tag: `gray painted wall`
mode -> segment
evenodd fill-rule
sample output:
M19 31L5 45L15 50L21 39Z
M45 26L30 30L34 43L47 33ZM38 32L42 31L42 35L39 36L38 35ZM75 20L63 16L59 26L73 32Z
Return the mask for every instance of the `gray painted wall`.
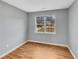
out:
M22 11L7 4L0 1L0 55L1 55L10 50L16 46L26 41L27 40L27 36L26 38L27 34L27 14L26 13Z
M69 45L71 48L75 55L77 55L78 49L77 51L78 47L77 49L78 43L77 45L78 41L77 43L78 40L77 35L77 19L78 21L77 17L78 18L77 12L78 14L77 9L78 11L77 6L77 2L74 3L69 9L70 10L66 9L56 10L47 11L37 12L29 13L27 16L27 13L23 11L13 7L7 4L0 1L0 55L1 55L10 50L16 46L22 43L28 39L31 40L43 42L53 43L62 44L68 44L69 42ZM34 32L35 30L35 16L39 16L40 15L56 15L56 34L38 34ZM69 19L69 23L68 22L68 17L69 17ZM68 31L69 32L69 35L68 37ZM68 24L69 24L69 27L68 29ZM69 29L70 30L69 31L67 30ZM69 16L68 13L69 11ZM74 25L74 30L73 28Z
M76 0L73 5L69 8L69 40L70 38L69 44L72 50L77 57L78 51L78 1Z
M28 24L29 28L28 27L29 31L29 35L28 39L31 40L43 42L53 43L62 44L67 44L68 36L67 38L68 30L68 24L67 26L68 22L68 10L67 9L63 9L61 10L57 10L47 11L37 12L29 13L29 26ZM40 15L56 15L56 34L38 34L34 32L35 30L35 16L39 16Z

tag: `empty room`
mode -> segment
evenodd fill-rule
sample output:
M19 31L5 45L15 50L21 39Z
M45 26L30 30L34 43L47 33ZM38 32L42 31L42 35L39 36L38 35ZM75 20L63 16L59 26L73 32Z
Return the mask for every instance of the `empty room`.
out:
M78 59L78 0L0 0L0 59Z

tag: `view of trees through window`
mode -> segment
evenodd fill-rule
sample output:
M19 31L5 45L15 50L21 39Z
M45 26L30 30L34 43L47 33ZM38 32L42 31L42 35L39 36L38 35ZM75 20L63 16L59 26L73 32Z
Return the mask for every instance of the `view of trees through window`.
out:
M55 27L56 23L55 24L56 17L54 16L40 16L36 17L36 25L35 23L36 27L36 32L40 32L38 33L43 32L47 33L46 32L48 33L51 32L51 33L56 32L56 25Z

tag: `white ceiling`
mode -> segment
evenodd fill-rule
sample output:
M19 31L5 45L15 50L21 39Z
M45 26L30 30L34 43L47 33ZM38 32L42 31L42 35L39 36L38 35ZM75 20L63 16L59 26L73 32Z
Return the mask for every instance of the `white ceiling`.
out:
M3 1L18 8L23 10L27 12L31 12L42 11L49 10L62 9L67 8L75 1L73 0L1 0Z

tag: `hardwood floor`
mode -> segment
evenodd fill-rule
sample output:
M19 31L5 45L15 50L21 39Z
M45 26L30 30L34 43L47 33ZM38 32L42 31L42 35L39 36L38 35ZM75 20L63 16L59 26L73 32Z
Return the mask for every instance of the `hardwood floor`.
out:
M29 42L27 43L21 47L17 49L11 53L6 56L0 59L74 59L68 49L69 48L57 46L53 45L41 44L39 43Z

